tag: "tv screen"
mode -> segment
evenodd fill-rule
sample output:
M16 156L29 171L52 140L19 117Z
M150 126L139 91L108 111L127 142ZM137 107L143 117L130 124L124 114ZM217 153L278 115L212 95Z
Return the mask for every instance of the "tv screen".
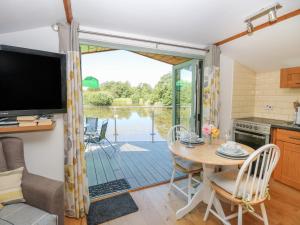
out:
M22 115L48 114L55 113L62 113L66 111L66 71L65 55L61 54L27 49L0 45L0 94L1 98L0 103L0 117Z

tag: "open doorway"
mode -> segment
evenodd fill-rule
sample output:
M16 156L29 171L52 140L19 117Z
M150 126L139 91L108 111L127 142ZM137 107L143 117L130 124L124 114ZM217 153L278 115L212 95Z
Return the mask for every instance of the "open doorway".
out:
M196 119L200 109L197 105L197 76L199 61L189 58L168 55L113 49L93 45L81 44L81 60L82 64L85 126L87 172L91 198L97 198L108 194L147 187L170 181L172 170L172 163L166 141L169 128L174 124L181 124L192 130L196 130ZM176 179L184 178L184 174L177 173Z

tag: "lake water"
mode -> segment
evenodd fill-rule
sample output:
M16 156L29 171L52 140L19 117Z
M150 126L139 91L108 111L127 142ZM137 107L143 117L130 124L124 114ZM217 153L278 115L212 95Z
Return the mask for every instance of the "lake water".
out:
M154 141L165 141L167 136L168 131L172 125L172 107L134 107L130 106L106 107L97 107L85 106L84 111L85 117L97 117L100 121L99 126L101 126L101 121L107 119L109 120L107 133L107 137L112 141L152 141L152 137ZM115 136L115 129L117 134ZM154 135L150 134L154 133Z

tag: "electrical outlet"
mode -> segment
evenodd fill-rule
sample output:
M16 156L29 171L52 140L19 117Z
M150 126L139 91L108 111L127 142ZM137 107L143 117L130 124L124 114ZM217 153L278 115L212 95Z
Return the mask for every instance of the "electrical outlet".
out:
M266 104L264 108L266 112L267 111L272 111L273 110L273 106L272 105Z

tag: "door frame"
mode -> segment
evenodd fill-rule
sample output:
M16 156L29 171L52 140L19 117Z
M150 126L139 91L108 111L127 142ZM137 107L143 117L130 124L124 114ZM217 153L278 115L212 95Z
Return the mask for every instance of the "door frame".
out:
M196 118L195 117L196 122L195 131L201 138L202 132L201 132L203 120L203 96L204 68L203 64L205 57L205 53L204 55L193 53L186 53L184 52L159 49L158 48L142 47L126 44L121 44L110 42L94 40L83 38L79 38L79 44L87 44L104 47L110 48L118 50L137 51L141 51L147 53L152 53L163 54L172 56L176 56L188 58L192 60L198 61L198 66L197 64L195 73L198 78L195 83L197 84L193 86L194 92L199 90L199 95L196 95L196 102L195 106L197 110L195 114ZM174 72L172 70L172 88L174 88L174 84L173 84L175 77L173 76ZM172 109L174 109L175 100L174 95L174 91L172 97L173 98ZM172 115L172 122L174 125L173 117L173 112ZM81 61L81 55L80 58ZM187 63L189 62L184 62Z

